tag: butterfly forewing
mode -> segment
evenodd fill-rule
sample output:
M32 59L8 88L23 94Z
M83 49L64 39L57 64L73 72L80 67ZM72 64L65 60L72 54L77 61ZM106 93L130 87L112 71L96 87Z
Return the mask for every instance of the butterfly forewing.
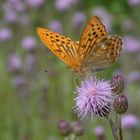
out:
M102 23L100 19L96 16L93 16L89 21L82 34L80 41L80 46L79 51L82 58L84 60L85 57L88 56L91 51L98 42L100 42L100 41L103 37L107 35L107 32L105 27Z
M53 53L67 64L74 69L76 69L77 66L79 62L79 55L77 53L78 51L77 50L79 46L79 43L77 42L72 41L70 38L64 37L64 36L54 32L50 31L49 30L44 28L38 27L37 29L37 33L38 33L41 39L44 43Z

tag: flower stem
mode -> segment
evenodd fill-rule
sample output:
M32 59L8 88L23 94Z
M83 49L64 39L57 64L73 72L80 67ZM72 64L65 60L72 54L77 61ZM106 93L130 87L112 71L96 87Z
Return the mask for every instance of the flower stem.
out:
M123 140L122 129L121 117L122 116L118 114L117 116L118 120L118 126L119 136L119 140Z
M68 137L64 137L64 140L69 140L69 138Z
M106 117L108 121L112 131L114 138L114 140L118 140L117 133L115 129L114 124L112 120L108 115L107 117Z
M72 134L70 140L78 140L74 134Z

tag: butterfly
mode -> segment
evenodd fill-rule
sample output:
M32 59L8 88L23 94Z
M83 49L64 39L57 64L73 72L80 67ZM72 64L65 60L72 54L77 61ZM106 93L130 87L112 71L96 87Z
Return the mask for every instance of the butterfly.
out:
M122 40L118 35L108 34L108 33L105 27L98 16L93 16L88 22L84 30L80 39L80 41L74 41L69 38L64 36L57 33L41 27L37 27L37 32L39 36L45 45L59 58L63 61L73 70L79 73L94 72L107 68L110 64L114 63L116 59L119 55L122 48L123 41Z

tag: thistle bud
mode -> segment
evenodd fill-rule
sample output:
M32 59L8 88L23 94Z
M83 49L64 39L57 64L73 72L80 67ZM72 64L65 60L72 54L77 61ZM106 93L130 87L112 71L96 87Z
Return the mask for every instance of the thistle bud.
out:
M124 79L122 75L116 75L112 77L111 81L111 85L113 93L118 94L122 93L124 89Z
M58 126L60 133L62 136L68 136L71 132L71 128L70 124L66 121L64 120L60 120Z
M80 136L83 135L84 131L84 129L80 123L75 121L71 123L72 128L73 132L76 136Z
M96 126L94 129L94 133L96 136L98 140L105 140L105 135L104 128L101 126Z
M115 98L113 106L115 112L119 114L121 114L125 113L128 108L128 100L126 96L124 95L119 95Z

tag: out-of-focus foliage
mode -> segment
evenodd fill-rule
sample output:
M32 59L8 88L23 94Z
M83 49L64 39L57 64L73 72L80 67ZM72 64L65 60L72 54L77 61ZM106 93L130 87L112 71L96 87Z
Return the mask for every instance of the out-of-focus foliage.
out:
M124 116L123 120L124 124L124 135L127 137L128 126L132 126L133 130L131 135L133 139L138 140L139 130L139 124L140 110L139 106L140 94L140 32L140 0L118 0L114 1L110 0L34 0L1 0L0 4L0 75L1 79L0 84L0 140L41 140L45 139L50 140L58 140L63 138L59 134L57 126L59 120L64 119L71 121L80 120L72 109L75 103L73 99L75 97L74 90L74 76L70 69L45 47L39 38L36 32L36 27L41 26L70 37L74 40L79 40L84 27L91 16L96 15L100 17L110 34L111 33L119 35L123 38L124 43L121 55L117 62L107 69L98 74L104 78L111 78L112 74L121 73L125 76L125 92L129 99L129 108L127 113L132 115ZM107 140L112 139L112 135L108 125L104 120L98 119L91 121L90 119L82 121L85 131L84 135L80 137L80 140L91 140L96 139L95 133L93 133L93 128L97 125L103 125L107 139ZM126 124L131 121L130 125Z

